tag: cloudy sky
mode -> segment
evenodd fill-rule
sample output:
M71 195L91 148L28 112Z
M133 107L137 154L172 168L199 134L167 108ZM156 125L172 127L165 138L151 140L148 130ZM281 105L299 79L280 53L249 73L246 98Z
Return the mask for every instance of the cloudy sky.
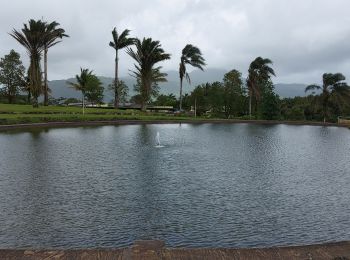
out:
M257 56L267 57L273 60L275 70L277 74L276 83L312 83L320 81L323 72L341 72L350 79L350 0L193 0L130 0L126 1L112 0L1 0L0 19L0 56L6 55L12 48L21 53L26 67L28 63L24 49L13 39L8 34L13 28L20 29L29 18L39 19L43 17L47 21L57 20L71 37L49 50L49 79L65 79L77 74L80 67L86 67L94 70L98 75L113 76L114 66L114 51L108 45L113 27L122 30L126 28L132 30L132 37L150 37L160 41L164 49L172 55L172 59L162 63L165 70L177 70L181 50L188 42L200 47L207 61L208 68L237 69L245 75L250 62ZM125 53L120 56L120 75L126 75L134 62Z

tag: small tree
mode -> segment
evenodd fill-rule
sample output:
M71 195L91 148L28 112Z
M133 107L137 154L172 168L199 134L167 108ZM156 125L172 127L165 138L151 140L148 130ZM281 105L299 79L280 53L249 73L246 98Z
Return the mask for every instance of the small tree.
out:
M278 120L280 117L280 108L279 99L278 95L274 93L274 87L271 81L269 81L262 91L262 100L260 106L261 118L265 120Z
M10 104L13 103L16 96L19 92L25 81L25 75L24 77L25 69L20 59L20 55L12 49L9 54L4 56L0 61L0 84L4 86L4 92L7 97Z
M177 100L174 94L172 94L166 95L162 94L158 96L154 103L155 105L162 106L171 106L175 107L177 103Z
M97 76L92 74L92 75L89 76L88 84L87 84L85 92L85 96L88 101L89 102L93 104L99 104L103 102L104 93L103 95L104 89L102 83Z
M101 84L96 81L94 76L90 70L88 69L82 69L81 67L80 75L76 75L76 82L67 82L70 86L76 90L81 91L82 95L82 102L83 114L85 114L85 101L86 93L89 89L93 88L92 85Z
M232 70L225 74L223 79L224 95L224 108L226 117L228 118L233 115L238 116L243 115L245 111L244 107L246 98L245 95L245 91L242 79L242 76L240 72L236 70Z

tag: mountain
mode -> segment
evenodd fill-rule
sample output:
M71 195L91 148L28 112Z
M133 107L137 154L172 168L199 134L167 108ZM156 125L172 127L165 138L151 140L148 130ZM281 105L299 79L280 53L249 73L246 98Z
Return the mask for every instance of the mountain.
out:
M292 84L288 84L279 83L275 84L275 91L280 97L285 98L299 96L305 96L305 88L308 86L305 84L296 84L298 83Z
M228 71L221 69L208 69L204 71L195 70L190 73L191 85L184 81L183 87L184 93L191 92L197 85L209 82L210 83L217 81L222 81L224 75ZM55 98L63 97L67 98L72 97L80 99L81 97L81 93L69 87L67 81L75 82L75 79L71 78L66 80L53 80L48 83L51 90L51 95ZM285 84L281 83L279 84L275 84L276 93L282 97L306 96L304 92L306 85L302 84ZM168 82L162 83L160 85L160 92L163 94L168 94L173 93L178 96L179 88L179 76L177 71L167 71L168 77L167 75ZM99 76L105 88L105 96L104 101L109 102L113 100L113 95L112 91L108 90L108 86L113 82L113 78L109 77ZM133 87L136 81L132 76L127 76L119 78L124 81L129 88L129 96L135 95Z

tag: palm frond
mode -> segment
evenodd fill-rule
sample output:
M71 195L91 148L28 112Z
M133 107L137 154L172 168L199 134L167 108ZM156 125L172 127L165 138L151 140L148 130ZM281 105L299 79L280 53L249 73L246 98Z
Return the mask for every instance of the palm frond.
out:
M318 90L322 88L318 85L314 84L310 85L305 88L305 93L309 91Z

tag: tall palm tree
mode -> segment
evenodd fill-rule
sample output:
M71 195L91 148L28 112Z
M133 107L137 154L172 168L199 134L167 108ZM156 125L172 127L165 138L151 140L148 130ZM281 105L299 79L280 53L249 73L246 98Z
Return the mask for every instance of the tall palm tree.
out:
M180 112L182 109L182 99L183 79L185 77L190 85L191 82L190 77L186 70L186 65L190 65L199 69L203 71L203 66L206 66L205 61L199 48L190 44L187 44L182 51L182 55L181 55L179 67L180 85Z
M146 109L146 105L150 98L153 84L156 82L156 78L160 78L165 75L160 72L160 67L153 67L157 63L165 60L170 59L170 55L163 50L159 41L155 41L150 38L143 38L143 40L136 39L135 41L136 51L130 48L127 48L127 53L136 61L135 68L133 72L139 78L140 84L140 89L143 94L142 106L141 107L143 111Z
M41 55L45 47L45 39L46 23L40 20L36 21L32 19L28 21L28 25L24 23L24 27L20 32L14 29L10 35L26 48L28 54L30 59L30 64L28 73L29 81L30 92L32 96L32 103L33 107L38 107L38 98L42 91L42 81L40 65Z
M305 92L317 90L321 90L322 92L320 96L322 105L322 111L324 124L326 121L326 119L328 115L328 108L331 102L332 97L336 98L341 99L342 96L346 96L349 97L349 86L343 81L346 79L344 75L340 73L334 73L336 74L328 73L324 73L322 79L323 77L323 82L322 86L321 86L314 84L310 85L306 87Z
M74 82L67 82L71 87L79 91L81 91L82 95L82 102L83 114L85 114L85 94L89 86L88 85L93 75L93 71L91 71L88 69L84 69L80 68L80 75L76 75L76 83Z
M61 42L62 37L69 37L66 33L65 35L65 30L61 28L57 28L60 24L55 21L52 22L48 24L46 23L45 37L44 58L44 91L43 89L44 95L44 105L47 106L48 104L48 91L49 93L48 86L48 82L47 71L48 73L47 65L47 61L48 49Z
M274 70L269 66L273 64L271 60L267 58L257 57L250 65L248 72L247 84L249 96L249 114L251 118L252 110L252 98L254 97L257 103L259 101L261 97L261 93L263 85L272 77L270 76L275 76Z
M114 106L117 110L118 106L118 102L119 98L118 97L118 81L119 83L118 74L118 51L129 46L134 44L134 38L128 38L128 36L131 30L125 29L119 36L115 27L112 32L113 39L114 40L109 43L109 46L115 49L115 69L114 90Z

